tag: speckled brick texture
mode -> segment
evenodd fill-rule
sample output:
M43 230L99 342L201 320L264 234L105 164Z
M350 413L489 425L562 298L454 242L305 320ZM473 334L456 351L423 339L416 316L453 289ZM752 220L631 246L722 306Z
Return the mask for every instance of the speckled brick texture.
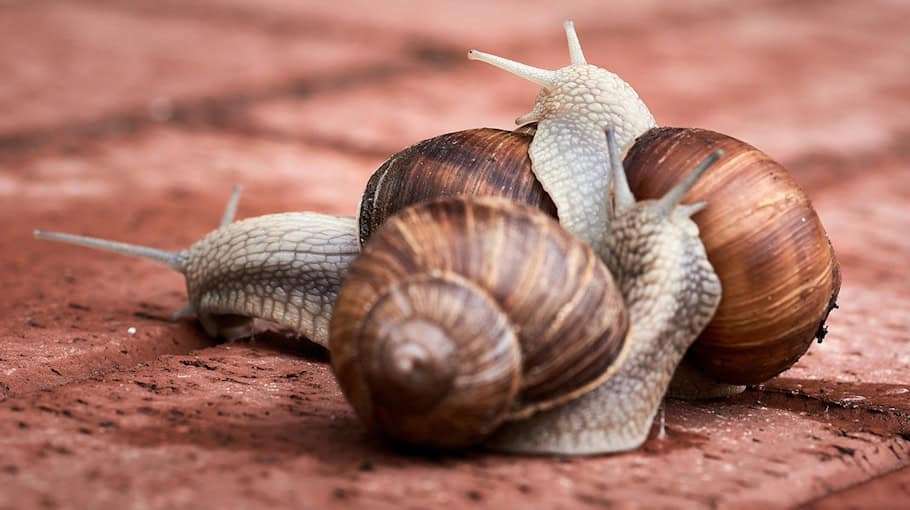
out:
M556 5L521 2L326 2L213 0L8 0L0 3L0 402L0 509L51 508L308 508L910 508L910 296L905 267L910 257L910 66L909 4L899 1L702 1L689 3L569 1ZM430 457L394 450L364 432L332 379L325 352L302 339L267 329L252 339L218 345L193 324L168 319L186 300L180 276L153 264L34 241L32 228L53 228L180 250L216 226L233 183L245 185L240 217L294 209L352 215L371 171L395 150L439 133L477 126L507 127L531 106L535 87L463 57L471 46L551 68L567 62L560 22L574 17L588 60L618 73L637 88L661 124L712 128L749 141L783 162L812 198L839 256L844 278L839 307L831 316L828 336L786 373L733 399L700 403L668 402L666 439L653 435L639 452L580 459L496 455L481 451Z

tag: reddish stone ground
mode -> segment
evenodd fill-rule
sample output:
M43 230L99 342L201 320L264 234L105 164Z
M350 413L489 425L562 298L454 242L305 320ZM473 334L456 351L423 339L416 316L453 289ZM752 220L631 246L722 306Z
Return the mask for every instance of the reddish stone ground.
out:
M907 508L910 502L910 295L905 273L910 254L910 87L910 7L904 2L706 0L685 7L659 2L563 2L560 8L522 2L354 2L118 0L10 0L0 3L0 299L0 508L191 508L200 505L247 508L294 506L403 508L458 507L702 507ZM637 453L582 459L527 458L472 451L459 456L423 457L397 452L364 433L332 380L324 352L303 340L266 332L249 341L217 345L191 324L166 319L184 300L181 278L154 264L33 241L33 227L92 234L172 249L183 248L215 226L232 184L244 184L241 217L293 209L352 215L367 176L387 155L418 140L452 130L485 125L505 127L532 104L535 87L463 57L472 46L549 68L567 61L560 22L574 16L589 61L608 67L636 86L661 124L708 127L749 141L784 162L813 199L840 257L845 281L828 337L783 376L727 401L667 404L668 438L653 438Z

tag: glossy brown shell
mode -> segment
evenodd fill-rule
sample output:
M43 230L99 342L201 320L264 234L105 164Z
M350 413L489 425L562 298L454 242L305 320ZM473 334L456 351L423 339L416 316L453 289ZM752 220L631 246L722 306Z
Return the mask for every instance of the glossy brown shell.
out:
M505 420L521 418L579 396L600 384L621 348L629 322L619 291L605 266L587 245L566 232L544 213L503 199L460 198L431 201L406 209L383 224L352 263L338 298L329 331L333 370L347 398L369 428L402 442L435 447L458 447L478 442Z
M688 358L710 377L729 384L750 384L767 380L788 368L802 356L816 337L824 334L824 323L839 291L840 281L837 261L824 229L807 196L783 167L759 150L737 139L708 130L673 128L655 128L639 138L626 156L625 165L631 189L638 200L660 197L712 151L723 148L726 155L705 174L683 199L683 203L706 201L707 207L692 217L699 227L709 259L722 283L722 299L715 317L689 351Z
M360 241L362 245L384 220L403 208L426 200L459 195L504 197L542 210L553 217L557 216L555 205L532 173L528 149L534 130L532 126L511 131L488 128L480 128L445 134L420 142L390 157L370 178L363 194L358 214Z

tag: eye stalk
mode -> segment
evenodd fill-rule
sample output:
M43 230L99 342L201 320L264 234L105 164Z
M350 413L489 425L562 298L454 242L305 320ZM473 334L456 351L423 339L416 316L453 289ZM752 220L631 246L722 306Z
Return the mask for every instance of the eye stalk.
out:
M573 65L587 64L587 62L584 55L575 28L574 23L570 18L564 22L564 31L565 29L569 49L570 61Z
M683 211L687 217L701 210L708 204L704 201L686 205L679 204L683 197L695 184L704 173L708 169L723 157L725 152L721 149L717 149L702 161L674 187L653 205L655 211L659 211L661 215L667 217L673 213L677 208ZM613 182L613 186L610 192L608 203L612 203L612 217L616 217L619 213L632 207L635 203L635 198L630 189L619 150L615 138L615 128L611 126L606 129L607 142Z
M724 154L723 149L717 149L700 163L685 177L659 200L656 206L658 210L662 211L665 216L669 216L678 207L685 208L687 217L705 207L706 203L702 202L685 206L680 204L683 197L695 184L698 180L711 166L722 158Z

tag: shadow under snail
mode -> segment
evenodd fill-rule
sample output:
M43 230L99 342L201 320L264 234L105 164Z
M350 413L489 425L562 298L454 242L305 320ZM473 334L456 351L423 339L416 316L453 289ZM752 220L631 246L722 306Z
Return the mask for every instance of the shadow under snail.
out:
M272 321L327 346L333 306L348 268L374 230L391 214L426 199L467 194L507 197L558 217L559 224L585 242L610 265L613 202L607 197L616 184L611 175L624 151L631 192L640 198L663 196L690 169L719 147L727 153L682 199L686 204L708 198L709 205L693 217L725 292L716 316L687 356L698 369L680 368L688 374L675 393L723 394L739 389L714 383L743 385L764 381L792 365L821 330L839 289L837 264L821 223L806 197L782 167L751 146L721 134L703 130L659 128L637 94L616 75L586 63L572 25L565 24L572 65L557 71L545 71L477 52L469 55L521 74L543 86L532 113L517 120L538 122L511 132L483 128L430 139L391 157L370 180L355 219L311 213L275 214L233 222L233 206L229 206L221 227L182 252L171 252L84 237L35 231L37 237L71 242L153 259L185 274L190 304L178 314L198 317L209 335L230 338L247 336L253 317ZM617 142L612 158L603 132L613 125ZM500 437L511 437L517 425L509 425ZM544 417L518 423L545 423ZM631 314L631 329L635 332L635 314Z

